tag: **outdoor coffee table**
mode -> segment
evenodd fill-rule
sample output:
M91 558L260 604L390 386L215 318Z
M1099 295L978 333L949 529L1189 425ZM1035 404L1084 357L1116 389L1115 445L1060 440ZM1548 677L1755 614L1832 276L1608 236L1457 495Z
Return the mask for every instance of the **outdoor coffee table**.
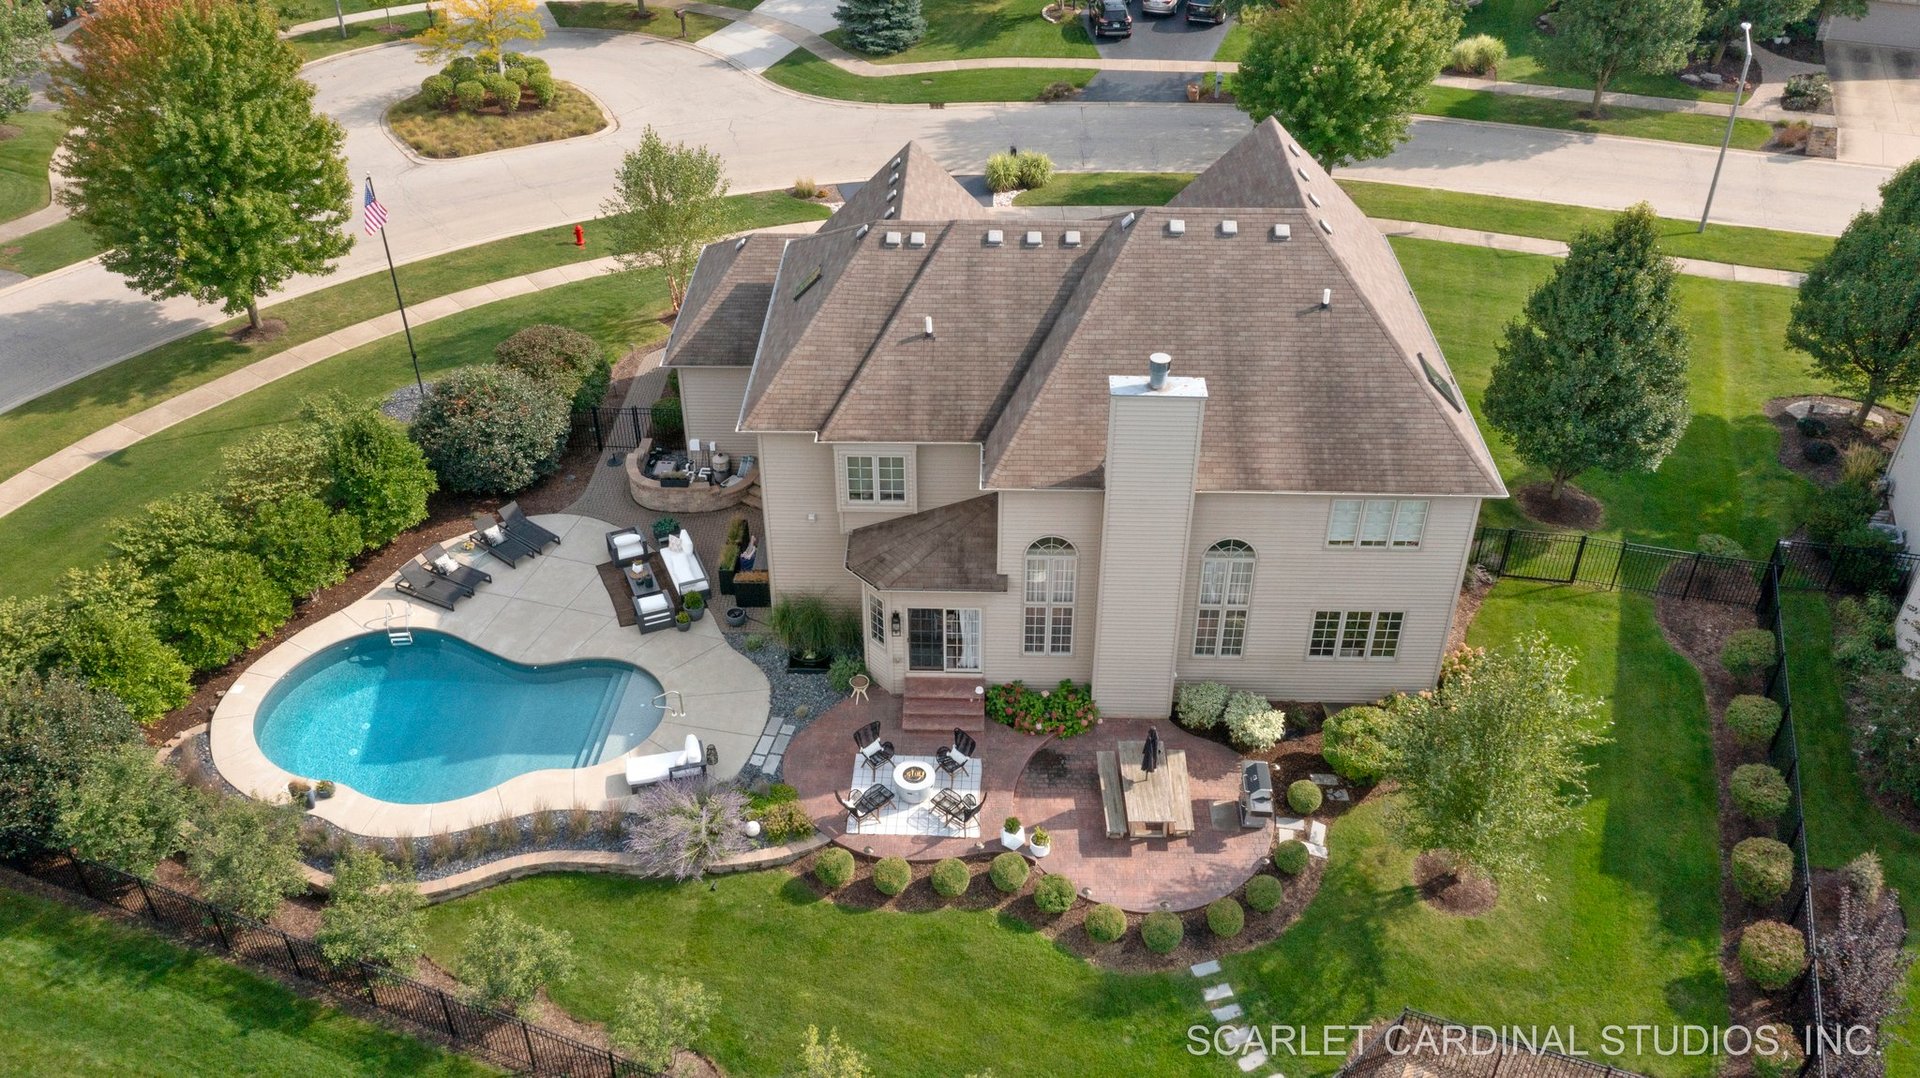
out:
M935 781L937 770L932 764L915 760L906 760L896 764L894 770L893 785L904 801L916 804L925 801L930 794Z

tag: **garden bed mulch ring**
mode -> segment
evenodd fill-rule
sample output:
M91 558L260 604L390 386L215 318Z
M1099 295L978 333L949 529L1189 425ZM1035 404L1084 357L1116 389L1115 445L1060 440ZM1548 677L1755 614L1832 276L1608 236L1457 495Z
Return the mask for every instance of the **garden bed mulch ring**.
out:
M910 862L914 879L903 893L890 898L881 894L872 883L873 860L855 855L855 878L837 892L826 891L811 874L817 853L790 866L794 876L786 887L797 897L830 901L851 910L886 910L906 915L946 908L977 912L992 911L1019 921L1044 939L1100 969L1130 973L1167 972L1221 956L1246 952L1278 938L1294 923L1316 895L1326 869L1326 861L1312 858L1305 872L1295 877L1279 876L1269 865L1262 873L1280 878L1285 894L1279 907L1264 914L1245 908L1245 929L1231 940L1216 937L1207 924L1205 907L1177 913L1185 928L1181 944L1167 955L1154 954L1145 947L1139 931L1145 914L1128 913L1128 934L1114 944L1095 944L1083 929L1086 916L1097 905L1081 897L1067 913L1055 916L1038 910L1031 894L1045 870L1043 862L1034 868L1018 894L1003 894L988 877L988 860L976 857L965 861L972 875L967 892L952 901L933 893L930 878L935 862ZM1245 906L1243 890L1233 895Z
M1827 423L1828 433L1822 440L1831 442L1841 455L1854 444L1870 444L1884 453L1891 453L1908 418L1905 414L1876 405L1875 415L1883 420L1878 426L1858 427L1851 423L1850 416L1860 402L1848 398L1826 395L1801 395L1769 399L1763 406L1763 412L1780 434L1778 460L1783 467L1823 487L1832 487L1840 481L1841 457L1824 463L1815 463L1805 459L1804 448L1811 440L1799 430L1796 419L1787 409L1804 402L1845 409L1845 414L1820 413L1820 418Z
M288 326L284 320L273 318L267 318L261 320L261 325L256 329L250 325L242 327L229 333L228 338L236 344L249 345L266 343L276 340L286 332Z
M1417 856L1412 866L1412 877L1415 888L1429 907L1450 915L1464 917L1478 917L1492 911L1499 900L1499 890L1496 882L1489 878L1457 875L1453 862L1441 851L1428 851Z
M1556 500L1550 495L1551 485L1547 483L1529 483L1514 489L1512 493L1521 510L1529 519L1551 526L1589 532L1597 530L1604 524L1604 507L1598 499L1571 483L1563 484L1560 498Z

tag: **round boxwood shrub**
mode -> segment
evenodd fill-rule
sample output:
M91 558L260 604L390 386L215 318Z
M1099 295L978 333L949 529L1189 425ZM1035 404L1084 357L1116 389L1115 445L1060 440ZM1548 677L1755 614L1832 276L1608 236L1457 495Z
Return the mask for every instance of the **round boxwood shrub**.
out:
M1262 874L1252 877L1245 886L1244 897L1246 905L1256 912L1263 913L1271 912L1280 905L1284 897L1284 885L1277 877Z
M1738 631L1731 635L1723 646L1720 657L1723 667L1736 678L1750 678L1760 676L1772 665L1775 655L1775 644L1771 631L1755 628Z
M1771 905L1784 896L1791 884L1794 868L1794 858L1790 847L1776 839L1764 837L1751 837L1738 842L1732 851L1732 871L1737 890L1750 902L1760 905Z
M477 112L485 105L487 93L485 85L476 79L466 79L455 83L454 99L459 109L468 112Z
M1804 935L1797 927L1777 921L1765 920L1748 925L1743 931L1739 946L1739 959L1743 972L1759 988L1768 991L1784 988L1800 975L1807 963Z
M552 324L536 324L521 329L496 346L495 359L500 365L517 370L569 399L575 409L596 406L606 390L604 377L596 379L595 375L608 368L602 349L593 338L576 330ZM583 399L585 393L597 381L597 393L592 400Z
M873 869L873 880L875 888L884 895L895 896L904 891L912 882L912 869L904 857L890 856L877 861Z
M1829 463L1838 458L1838 450L1831 442L1823 440L1810 440L1803 443L1802 452L1803 458L1810 463L1819 464Z
M521 93L521 86L503 74L489 74L481 77L481 82L503 113L512 113L517 109Z
M1756 1078L1786 1078L1798 1074L1805 1058L1804 1051L1796 1031L1790 1026L1782 1024L1770 1024L1754 1029L1755 1044L1750 1057Z
M1828 426L1825 421L1812 415L1808 415L1796 420L1796 427L1800 434L1808 438L1817 438L1824 437L1828 432Z
M823 851L816 860L812 873L819 883L830 890L837 890L845 886L852 880L855 870L855 861L850 851L836 846Z
M1035 904L1043 912L1051 914L1063 914L1071 908L1075 899L1075 890L1073 884L1066 877L1056 874L1049 874L1044 876L1036 883L1034 895Z
M1729 702L1725 712L1725 720L1729 729L1741 743L1755 747L1763 747L1770 744L1782 720L1781 707L1769 698L1755 695L1739 695Z
M434 74L423 80L421 86L421 93L426 104L435 109L446 109L454 102L455 84L453 80L444 74Z
M496 366L469 366L456 371L430 389L409 430L439 478L443 489L455 492L503 493L521 490L554 470L563 452L569 425L568 401L560 395L515 370Z
M1088 914L1085 923L1085 929L1090 938L1099 943L1108 944L1116 942L1125 936L1128 927L1126 915L1118 906L1103 903L1095 906Z
M1147 915L1142 924L1141 934L1144 945L1155 954L1168 954L1179 946L1184 936L1184 924L1178 916L1168 911L1157 911Z
M1220 898L1207 906L1206 917L1209 928L1217 936L1224 938L1231 938L1238 935L1244 929L1245 919L1244 909L1238 901L1229 896Z
M1004 893L1016 893L1024 885L1030 870L1029 864L1023 856L1013 851L1009 851L996 856L992 861L990 867L990 877L995 887Z
M1352 782L1373 783L1384 775L1388 762L1388 750L1384 739L1392 720L1391 714L1382 707L1358 706L1344 709L1327 718L1324 724L1322 753L1335 773Z
M1273 855L1273 862L1277 870L1288 876L1297 876L1306 870L1309 860L1309 852L1303 842L1297 839L1288 839L1276 845Z
M550 74L544 71L532 72L526 87L533 95L538 106L543 109L552 107L557 96L557 87L555 81Z
M1790 790L1779 770L1767 764L1748 764L1736 768L1730 780L1730 792L1735 805L1743 815L1758 821L1772 821L1784 814L1790 800Z
M1286 795L1288 804L1298 815L1306 816L1316 811L1322 806L1323 796L1320 786L1308 779L1300 779L1290 784Z
M931 884L936 894L949 899L958 898L968 890L971 877L969 869L964 862L956 858L947 858L937 863L931 873Z

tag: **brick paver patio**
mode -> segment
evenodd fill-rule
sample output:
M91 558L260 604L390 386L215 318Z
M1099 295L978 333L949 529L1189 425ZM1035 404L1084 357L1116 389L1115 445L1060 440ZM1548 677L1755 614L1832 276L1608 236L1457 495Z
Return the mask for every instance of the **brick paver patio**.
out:
M877 718L899 754L930 755L947 740L939 735L904 732L899 724L900 698L874 689L868 702L846 700L794 736L788 748L784 774L822 831L853 851L875 857L897 855L916 861L997 854L999 825L1008 814L1050 831L1052 852L1038 866L1071 879L1089 899L1136 911L1192 909L1237 890L1265 859L1272 843L1271 829L1241 830L1233 805L1238 792L1237 755L1228 748L1196 737L1167 722L1109 718L1087 733L1071 739L1033 737L992 722L977 738L983 768L984 809L980 839L847 833L847 818L833 794L845 791L853 772L853 731ZM1167 840L1114 840L1106 837L1094 759L1095 751L1112 750L1116 741L1143 739L1150 724L1158 728L1167 748L1186 750L1196 831L1189 837Z

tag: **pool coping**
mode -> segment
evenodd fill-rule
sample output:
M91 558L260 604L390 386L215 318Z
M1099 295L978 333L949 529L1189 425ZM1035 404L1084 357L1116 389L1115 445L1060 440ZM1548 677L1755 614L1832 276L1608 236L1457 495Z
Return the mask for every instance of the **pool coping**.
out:
M591 658L632 663L659 681L664 691L681 693L683 714L668 714L650 736L626 755L679 749L690 732L719 751L714 778L731 778L746 764L768 718L772 688L761 670L727 643L713 617L694 623L689 631L641 634L636 627L618 625L596 567L607 560L603 536L614 527L593 517L550 513L532 519L563 537L560 545L517 567L449 542L454 557L491 572L494 581L450 611L413 603L393 588L397 572L356 602L314 623L257 659L232 684L209 720L209 746L215 768L233 787L262 800L285 800L293 775L267 758L254 737L254 718L270 689L308 657L353 637L382 631L387 613L407 610L412 628L441 631L509 661L533 666ZM421 837L470 828L543 808L617 810L629 795L624 779L625 755L587 767L533 771L464 798L424 804L391 803L339 784L333 797L318 801L310 813L354 834L375 837Z

